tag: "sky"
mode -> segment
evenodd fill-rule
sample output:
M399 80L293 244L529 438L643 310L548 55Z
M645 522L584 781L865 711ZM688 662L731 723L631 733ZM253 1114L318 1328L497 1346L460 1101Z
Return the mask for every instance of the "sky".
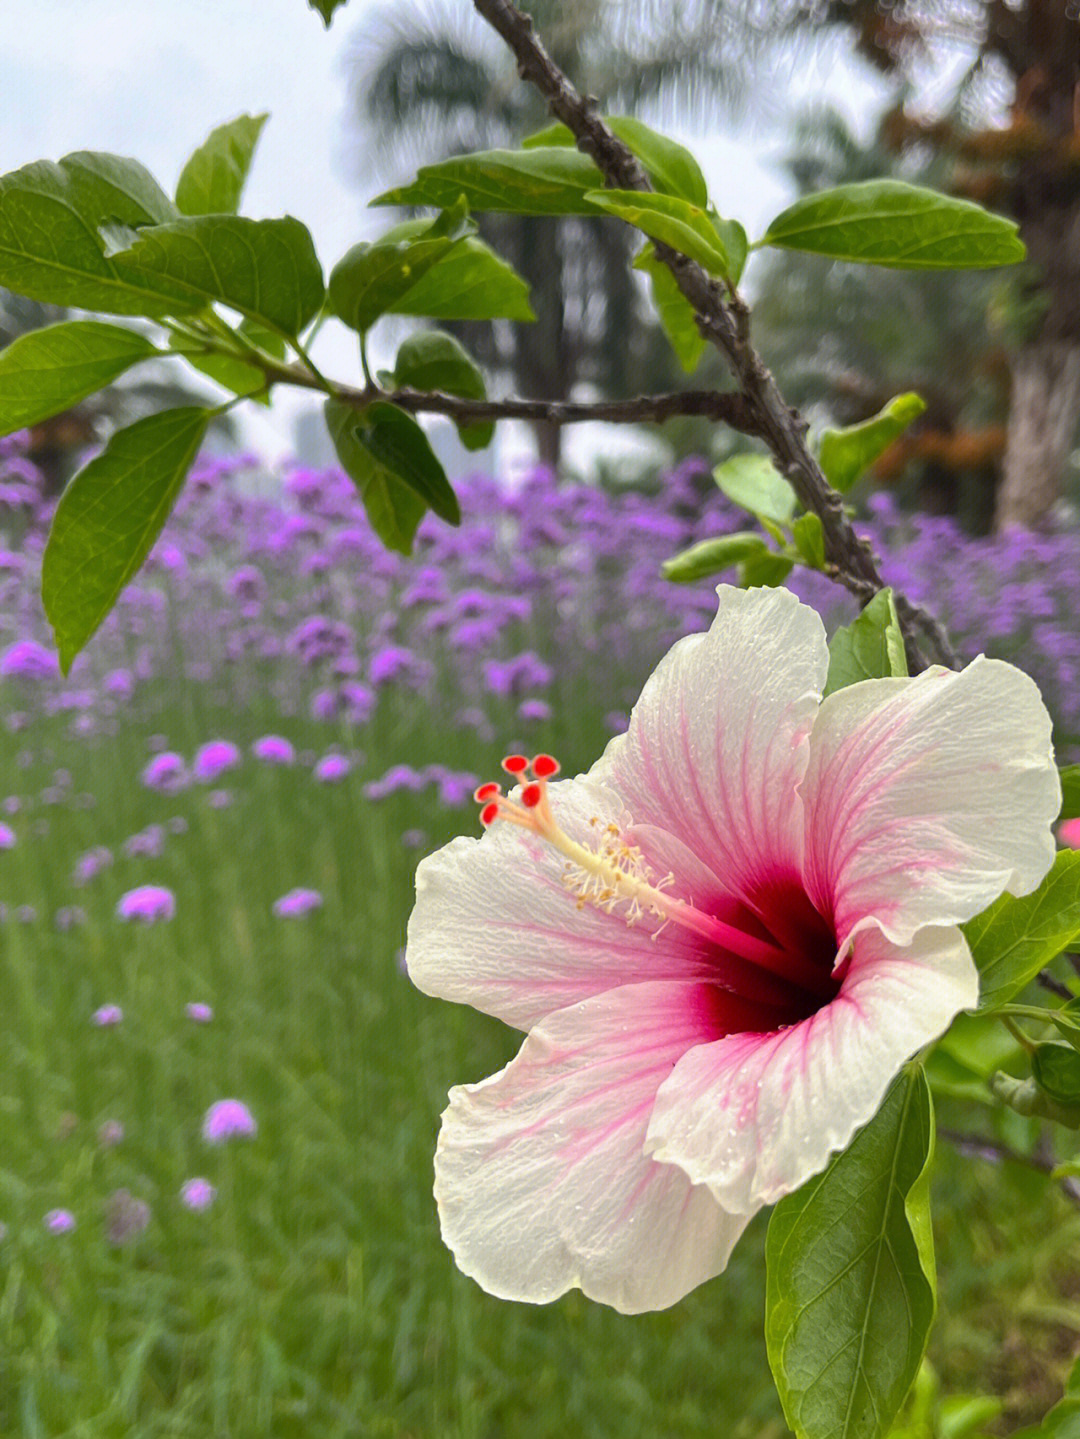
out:
M77 149L97 149L136 157L171 191L186 157L214 126L241 113L269 112L243 202L244 212L260 218L292 213L309 227L326 271L353 242L370 237L389 222L385 211L366 212L364 203L382 184L364 184L356 173L355 142L348 129L348 53L378 0L354 0L338 13L329 32L304 0L0 0L0 173ZM784 152L783 132L686 134L666 126L695 150L720 213L736 215L753 234L788 201L789 190L778 163ZM874 82L849 68L828 66L791 77L803 97L825 93L854 119L871 112ZM267 414L246 420L245 438L269 460L290 452L295 415L310 399L284 394ZM339 326L326 326L313 351L316 362L342 380L357 380L355 340ZM374 362L388 362L375 334Z

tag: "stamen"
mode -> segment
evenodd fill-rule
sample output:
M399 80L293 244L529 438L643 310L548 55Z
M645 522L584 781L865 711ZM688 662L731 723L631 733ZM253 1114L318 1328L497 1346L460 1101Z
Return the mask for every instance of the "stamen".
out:
M590 903L610 913L625 903L624 919L631 926L647 915L678 924L735 955L766 970L793 985L823 998L832 998L836 986L827 971L799 953L783 949L663 892L675 880L672 874L655 883L639 849L625 841L618 826L593 817L589 824L598 833L595 848L576 842L561 829L551 809L547 791L547 779L560 771L553 757L539 754L532 762L520 755L509 755L501 762L505 770L526 780L516 800L502 795L499 785L481 785L476 792L477 801L486 801L479 817L486 828L499 819L519 825L548 842L568 860L562 880L576 897L579 909Z
M501 786L495 782L488 782L478 787L474 792L474 800L479 803L483 803L501 794Z

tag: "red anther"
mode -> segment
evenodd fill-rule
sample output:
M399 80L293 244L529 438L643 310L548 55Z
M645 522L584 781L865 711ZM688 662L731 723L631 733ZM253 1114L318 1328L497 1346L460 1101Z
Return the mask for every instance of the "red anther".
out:
M511 754L502 760L502 767L509 773L517 775L525 772L528 767L528 760L525 755L515 754Z
M479 803L485 802L494 798L501 793L501 786L495 782L487 782L478 787L474 792L474 800Z
M486 827L490 826L497 818L499 813L499 807L496 802L492 802L485 805L480 813L480 821Z
M529 783L522 789L521 796L521 803L527 808L534 808L539 804L543 796L542 785L535 783Z
M532 770L537 779L545 779L551 777L560 772L560 764L551 756L544 753L535 757L532 761Z

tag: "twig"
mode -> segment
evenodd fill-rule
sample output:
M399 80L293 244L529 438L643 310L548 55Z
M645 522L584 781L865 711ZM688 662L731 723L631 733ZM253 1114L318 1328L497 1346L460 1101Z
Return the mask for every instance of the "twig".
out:
M755 414L745 396L735 391L679 391L637 396L626 400L581 402L538 400L513 397L487 400L471 400L440 391L423 391L406 388L390 391L373 384L362 387L326 383L299 365L267 364L262 356L258 361L270 380L331 394L342 403L362 410L377 401L387 401L411 413L438 413L465 424L504 419L541 420L558 425L596 421L618 424L658 423L678 416L703 417L723 423L740 432L757 436L761 434Z
M1010 1161L1030 1167L1049 1175L1057 1166L1053 1160L1038 1154L1027 1154L994 1140L938 1126L937 1134L961 1153L991 1163ZM1075 1204L1080 1205L1080 1187L1073 1178L1066 1176L1061 1181L1062 1192Z
M772 377L749 342L749 311L736 293L729 293L697 263L666 245L655 243L656 255L667 265L686 300L692 305L701 334L725 356L758 428L779 469L791 483L801 503L821 518L827 559L835 566L838 579L864 604L885 585L868 545L857 537L844 511L841 496L830 486L806 442L807 422L784 401ZM514 53L521 77L534 85L548 102L551 112L574 132L579 149L593 158L609 186L622 189L649 190L648 178L630 149L610 131L598 113L595 98L582 96L552 60L533 32L533 21L508 0L473 0L476 11L495 29ZM959 662L940 624L924 610L897 594L897 609L912 672L934 661L956 669Z

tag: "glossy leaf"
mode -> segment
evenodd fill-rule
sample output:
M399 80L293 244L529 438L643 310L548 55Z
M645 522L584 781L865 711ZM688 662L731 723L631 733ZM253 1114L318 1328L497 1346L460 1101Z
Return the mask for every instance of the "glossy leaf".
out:
M523 150L494 150L462 156L420 168L413 183L386 192L370 203L377 205L423 205L447 208L464 196L470 210L526 214L596 214L600 211L584 197L603 187L603 176L592 160L575 149L557 146Z
M134 160L82 151L57 162L39 161L0 177L0 284L16 293L48 303L125 315L144 315L154 319L186 305L185 293L161 277L136 277L123 273L106 252L100 229L112 224L133 228L174 220L176 209L148 172Z
M822 469L830 484L841 493L847 493L873 463L926 408L925 401L917 394L910 392L894 398L875 416L861 423L838 430L827 430L822 434L819 459Z
M245 114L214 129L203 144L194 151L181 172L176 191L176 204L181 213L188 216L236 213L259 137L268 116L263 113L255 116Z
M1047 1012L1047 1018L1051 1019L1057 1029L1073 1048L1080 1051L1080 999L1075 999L1068 1002L1059 1009Z
M749 245L747 233L739 221L723 219L711 212L710 220L719 238L722 247L728 258L727 275L732 284L737 284L741 277L748 257Z
M797 502L794 490L765 455L742 453L732 457L714 469L714 479L724 494L735 503L755 514L780 524L787 524L795 513Z
M745 588L758 586L767 587L774 587L782 585L794 567L794 561L789 557L764 549L742 562L739 569L739 585Z
M413 315L443 320L483 320L500 318L528 322L536 318L529 301L529 287L517 272L482 241L472 236L462 239L409 289L387 308L388 313Z
M1059 773L1062 786L1063 798L1059 819L1063 820L1080 817L1080 764L1060 767Z
M1036 1045L1031 1057L1033 1077L1041 1090L1055 1103L1070 1107L1080 1106L1080 1053L1070 1044L1057 1041L1048 1041Z
M43 559L42 592L45 611L54 632L64 673L108 614L122 590L139 569L163 527L199 449L213 410L189 406L158 412L114 433L103 451L73 478L59 502Z
M824 532L820 517L815 513L809 512L797 517L792 523L792 534L795 545L804 562L808 567L824 571L826 562Z
M1025 249L1018 236L1016 223L989 212L974 203L895 180L873 180L822 191L801 198L774 220L759 244L824 255L834 259L901 268L980 268L1016 263L1025 257Z
M824 695L865 679L904 676L908 673L904 643L891 590L886 588L878 592L851 624L836 631L829 643L830 661Z
M708 205L707 186L701 169L691 152L682 145L630 116L605 116L604 121L614 134L624 142L641 162L656 190L671 195L679 196L702 208ZM529 149L554 146L575 147L576 140L571 130L559 121L522 140L522 148Z
M636 227L655 241L664 243L695 260L712 274L723 275L730 273L731 261L716 229L705 211L678 197L649 192L606 189L589 192L587 198L598 208Z
M635 258L633 266L649 275L653 302L665 333L684 371L691 374L697 367L707 345L698 327L693 308L683 295L669 269L656 256L654 247L649 243Z
M432 220L397 228L376 242L361 242L351 248L334 267L329 278L328 297L331 311L351 328L363 333L383 314L410 292L433 267L448 256L465 235L466 211L460 200L448 211Z
M130 245L111 257L122 275L150 283L159 279L185 295L188 309L201 309L212 302L224 304L256 322L295 338L319 311L325 294L321 268L308 229L292 217L260 221L228 214L185 218L162 226L141 230Z
M1050 961L1080 938L1080 851L1060 851L1047 877L1033 894L1018 898L1005 894L981 914L962 926L980 974L980 1010L990 1011L1013 998Z
M767 552L765 541L756 532L737 532L701 541L662 563L662 572L665 578L677 583L692 583L709 577L761 553Z
M71 321L52 325L20 336L0 353L0 434L5 435L60 413L112 382L133 365L157 353L154 344L136 331L96 321Z
M483 374L470 355L455 338L441 331L422 331L408 337L397 350L393 380L396 388L406 387L427 391L441 391L467 399L485 400L487 392ZM457 425L462 443L470 450L482 449L490 444L494 431L494 422Z
M913 1066L896 1081L877 1115L822 1174L775 1206L767 1235L766 1339L770 1363L787 1420L798 1439L883 1439L918 1373L935 1312L936 1286L929 1203L929 1170L933 1152L934 1126L931 1099L922 1070Z

